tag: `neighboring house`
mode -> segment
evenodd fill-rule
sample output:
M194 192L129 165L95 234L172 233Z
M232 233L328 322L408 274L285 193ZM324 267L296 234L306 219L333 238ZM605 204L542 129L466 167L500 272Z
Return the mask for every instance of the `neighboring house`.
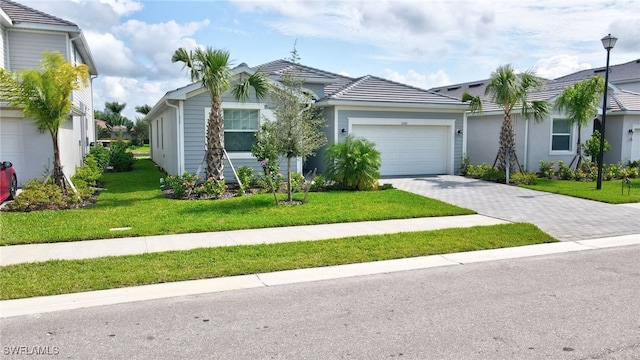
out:
M118 125L114 126L110 129L106 121L99 119L95 119L96 127L98 134L99 139L125 140L132 140L132 135L128 128L125 126ZM106 135L100 136L101 133Z
M640 159L640 59L623 64L610 66L607 115L606 119L605 136L611 145L611 150L604 155L604 163L626 162ZM564 116L552 107L550 117L539 123L522 117L518 109L514 110L512 116L516 138L516 153L520 164L528 171L538 171L540 160L569 163L575 158L577 143L577 126L569 127ZM465 91L473 95L480 95L483 100L483 111L477 114L467 113L467 126L469 135L467 139L467 154L471 163L477 165L482 163L493 164L498 153L500 128L503 118L503 110L483 95L488 79L430 89L440 94L461 98ZM553 80L545 80L542 88L529 93L529 100L547 100L552 105L558 95L567 87L579 81L598 75L604 76L605 67L581 71ZM594 130L599 129L602 111L600 106L598 117L582 128L581 135L582 142L590 138Z
M59 51L72 65L83 63L87 65L92 79L98 74L87 43L80 28L73 23L39 11L9 0L0 0L0 67L13 71L28 68L39 68L42 53L46 51ZM53 169L53 150L50 134L39 130L30 119L24 118L19 109L8 108L6 103L0 103L0 156L2 161L10 161L14 164L20 184L29 179L42 176L45 168ZM69 116L70 120L65 122L59 132L59 139L61 158L65 173L69 176L74 175L76 166L82 165L84 155L88 152L90 144L95 141L95 124L93 118L92 84L88 85L72 93L73 110Z
M465 147L467 105L456 98L370 76L351 78L283 60L278 60L252 68L243 63L232 70L235 77L247 76L258 70L267 74L271 81L277 82L285 71L289 71L305 80L305 91L312 95L317 105L323 109L326 122L325 130L329 145L339 142L349 134L372 140L382 155L381 176L440 174L454 174L458 170ZM151 159L169 174L180 174L185 171L195 173L203 162L205 151L205 127L211 104L207 91L198 82L169 92L155 105L147 116L150 120L151 128L150 135ZM260 165L250 152L257 131L263 118L275 119L269 101L256 102L255 98L243 103L236 101L227 93L222 100L225 123L225 147L234 166L250 166L261 172ZM292 171L317 168L320 173L324 170L324 146L305 165L299 158ZM228 162L225 167L225 178L233 179Z

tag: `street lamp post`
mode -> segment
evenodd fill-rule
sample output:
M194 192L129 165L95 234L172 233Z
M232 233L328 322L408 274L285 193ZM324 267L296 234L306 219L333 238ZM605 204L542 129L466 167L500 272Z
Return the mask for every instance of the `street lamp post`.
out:
M602 118L600 130L600 145L598 157L597 189L600 190L602 185L602 178L603 156L604 151L605 129L607 106L608 101L607 94L608 84L610 51L615 45L617 38L612 36L609 34L601 39L603 46L607 52L606 66L605 73L605 83L603 103L602 110Z

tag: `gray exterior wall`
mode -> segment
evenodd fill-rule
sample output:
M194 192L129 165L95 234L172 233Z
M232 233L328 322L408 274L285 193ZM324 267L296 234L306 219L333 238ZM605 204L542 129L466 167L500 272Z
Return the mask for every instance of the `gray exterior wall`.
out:
M211 108L211 101L207 92L202 92L198 90L193 92L184 102L184 108L183 112L184 116L183 126L184 142L184 171L195 173L201 165L203 161L205 153L205 133L207 116L206 109ZM238 153L230 152L229 155L231 162L236 170L241 166L246 166L254 168L254 175L262 171L261 165L250 152L246 152ZM245 104L240 104L229 94L224 95L222 101L222 107L233 108L235 103L240 107L248 104L259 104L253 95ZM227 182L234 182L235 178L231 167L228 161L225 161L224 168L224 175ZM291 172L301 172L302 170L297 159L293 158ZM280 163L280 172L286 172L286 159L282 159ZM164 168L169 174L176 174L176 168ZM260 114L271 116L270 109L263 109ZM204 176L206 169L203 164L199 175ZM154 148L153 158L160 157L155 153L158 149ZM175 130L168 129L175 138ZM264 102L260 106L265 107ZM171 112L175 112L172 108Z
M25 68L39 68L43 51L57 51L67 58L67 38L66 34L59 34L40 32L14 31L8 31L9 52L8 55L9 61L8 68L13 71Z
M152 118L151 120L153 132L151 135L152 159L157 165L168 173L173 175L178 174L178 155L176 138L176 112L174 108L167 107L166 109Z
M623 149L625 141L628 137L623 135L624 124L624 117L611 115L608 114L606 118L605 137L609 142L611 146L610 150L603 155L603 164L616 163L623 160L624 154ZM629 153L625 154L628 158Z
M557 162L562 161L569 165L576 155L577 147L577 126L573 127L571 142L571 152L552 152L550 147L552 130L552 118L564 118L558 114L553 114L551 118L538 123L533 120L527 120L516 114L512 116L516 138L516 154L520 164L527 171L535 172L539 170L541 160ZM493 166L499 147L499 134L504 115L486 115L482 116L468 116L468 135L467 152L471 164L478 165L485 163ZM582 143L591 137L593 126L593 121L582 127L581 136Z

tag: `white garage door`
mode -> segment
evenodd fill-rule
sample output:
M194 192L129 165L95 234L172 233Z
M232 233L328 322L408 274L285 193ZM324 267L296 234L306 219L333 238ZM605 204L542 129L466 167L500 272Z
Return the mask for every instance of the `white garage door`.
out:
M4 118L0 121L0 161L8 161L12 162L17 173L22 174L21 169L23 165L23 120L20 119ZM19 176L18 181L22 183L23 179Z
M449 148L448 135L449 127L445 126L381 125L359 125L352 125L352 133L358 137L362 137L374 142L377 150L381 153L381 167L380 172L382 176L403 175L446 174L447 168Z

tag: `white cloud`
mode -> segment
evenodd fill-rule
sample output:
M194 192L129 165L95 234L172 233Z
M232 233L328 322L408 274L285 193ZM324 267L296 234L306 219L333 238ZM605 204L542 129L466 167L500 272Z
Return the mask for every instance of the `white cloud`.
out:
M144 5L140 2L133 0L100 0L100 3L107 4L112 8L114 12L120 16L126 16L138 11L142 9Z
M111 33L95 33L88 30L85 35L90 46L93 57L96 63L99 74L104 75L135 76L140 75L143 71L142 66L136 62L133 52L127 47L123 41L116 38Z
M578 56L574 56L563 54L539 60L533 68L537 75L544 78L551 79L557 78L571 73L591 68L590 64L578 62Z
M382 71L381 77L397 82L420 88L428 89L429 88L446 85L451 83L446 73L442 70L438 70L437 72L426 75L421 74L411 69L405 74L401 74L398 72L387 68Z

